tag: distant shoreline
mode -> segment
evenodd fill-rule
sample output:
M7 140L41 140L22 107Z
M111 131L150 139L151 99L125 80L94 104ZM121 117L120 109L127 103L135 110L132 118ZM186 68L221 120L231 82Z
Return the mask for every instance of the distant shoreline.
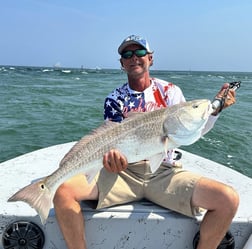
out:
M100 67L92 68L79 67L75 67L51 66L33 66L11 65L0 65L0 72L2 68L11 68L12 70L16 68L23 68L40 69L44 69L63 70L74 70L78 71L95 70L115 70L122 71L121 69L115 68L98 68ZM243 71L224 71L206 70L188 70L162 69L151 69L152 72L160 72L164 71L173 72L199 72L206 73L204 72L221 73L252 73L252 70L251 72Z

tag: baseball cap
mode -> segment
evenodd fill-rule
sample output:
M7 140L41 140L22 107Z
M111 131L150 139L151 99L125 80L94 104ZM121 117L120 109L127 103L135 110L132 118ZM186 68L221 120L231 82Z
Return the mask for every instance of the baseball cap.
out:
M139 36L135 35L131 35L129 36L125 39L123 41L121 44L118 49L118 53L121 54L126 47L132 44L136 44L141 46L145 48L146 49L148 53L153 53L153 51L151 51L148 43L147 40Z

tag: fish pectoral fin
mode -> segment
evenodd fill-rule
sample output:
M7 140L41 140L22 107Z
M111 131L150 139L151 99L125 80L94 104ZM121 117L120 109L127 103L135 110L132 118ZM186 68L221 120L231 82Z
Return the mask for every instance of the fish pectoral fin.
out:
M85 176L88 182L89 185L93 180L98 172L98 170L94 167L95 168L85 173Z
M167 136L163 136L165 137L161 137L163 138L161 139L164 145L164 152L166 156L168 152L169 142L169 137Z
M148 159L150 163L151 172L154 173L159 167L163 161L165 157L165 153L163 152L164 153L159 153L155 155Z
M88 182L89 185L93 180L95 176L94 174L85 174L85 176Z

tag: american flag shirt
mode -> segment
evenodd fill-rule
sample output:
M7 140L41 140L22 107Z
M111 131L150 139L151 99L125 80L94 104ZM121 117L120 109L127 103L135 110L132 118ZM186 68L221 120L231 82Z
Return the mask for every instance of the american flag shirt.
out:
M128 83L123 84L121 87L117 88L111 93L106 97L104 105L104 119L116 122L120 122L126 117L128 112L142 112L151 111L162 108L167 106L171 106L185 101L184 95L179 87L170 82L168 82L156 78L152 78L150 86L142 92L138 92L131 89ZM173 151L169 151L167 157L165 160L166 162L173 163Z

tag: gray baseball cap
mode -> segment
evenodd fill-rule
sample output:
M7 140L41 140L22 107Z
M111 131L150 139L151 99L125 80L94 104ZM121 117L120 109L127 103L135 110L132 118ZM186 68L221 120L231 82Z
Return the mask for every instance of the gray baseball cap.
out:
M145 48L146 49L148 53L153 53L153 51L151 51L148 43L147 40L139 36L135 35L131 35L129 36L125 39L123 41L121 44L118 49L118 53L121 54L126 47L132 44L136 44L141 46Z

